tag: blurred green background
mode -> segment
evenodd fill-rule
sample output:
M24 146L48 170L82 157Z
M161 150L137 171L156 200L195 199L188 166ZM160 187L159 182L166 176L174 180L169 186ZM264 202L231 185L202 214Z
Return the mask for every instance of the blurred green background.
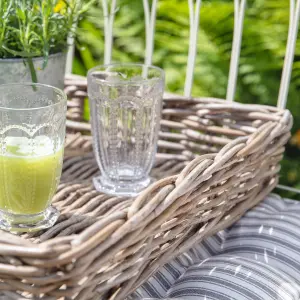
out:
M288 29L289 9L289 0L248 0L248 5L245 20L236 97L238 102L276 105ZM233 0L203 0L200 19L200 29L198 43L198 50L192 95L225 98L230 59L233 28ZM166 71L166 87L168 91L183 94L189 39L189 16L187 0L158 0L154 55L153 64L160 66ZM118 10L115 17L114 30L114 44L112 58L113 62L143 62L145 43L144 13L142 0L118 0ZM104 21L101 1L97 1L94 5L79 23L79 33L76 44L76 55L72 71L77 74L86 75L86 71L95 65L103 63L104 49ZM285 158L282 164L280 183L295 187L300 189L300 101L299 97L300 81L300 39L298 39L295 60L289 94L288 107L294 116L293 136L287 148ZM300 196L289 192L281 192L282 195L300 199Z

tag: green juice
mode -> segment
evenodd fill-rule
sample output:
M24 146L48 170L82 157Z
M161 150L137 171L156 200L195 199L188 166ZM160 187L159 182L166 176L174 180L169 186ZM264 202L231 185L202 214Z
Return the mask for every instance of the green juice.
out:
M57 188L61 174L63 157L63 148L58 146L58 150L53 151L53 144L49 138L45 136L40 136L32 140L21 137L12 137L6 138L6 148L5 155L0 155L0 210L15 214L37 214L45 210L50 204L52 198Z

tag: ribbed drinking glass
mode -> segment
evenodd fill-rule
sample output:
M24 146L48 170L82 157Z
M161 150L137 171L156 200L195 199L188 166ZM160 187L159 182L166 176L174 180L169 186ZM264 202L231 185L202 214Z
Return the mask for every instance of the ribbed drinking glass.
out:
M158 132L159 131L164 87L164 73L160 68L139 64L116 64L96 67L90 70L88 74L88 92L90 103L95 154L102 175L94 179L94 184L97 190L110 194L133 196L137 194L150 183L149 173L152 167L157 148Z

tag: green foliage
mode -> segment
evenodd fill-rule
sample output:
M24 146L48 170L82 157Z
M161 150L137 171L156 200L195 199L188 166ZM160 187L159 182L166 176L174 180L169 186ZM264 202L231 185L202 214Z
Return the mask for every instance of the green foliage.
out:
M236 100L240 102L275 105L277 99L288 30L289 14L288 0L248 0L248 5L245 20L238 81L237 86ZM203 0L200 19L200 29L198 41L198 52L194 76L194 84L192 92L194 96L205 96L225 98L231 50L233 27L233 0ZM182 93L184 84L189 40L189 21L188 0L159 0L158 3L153 64L160 66L166 71L166 89L172 92ZM114 41L112 57L113 61L129 62L127 61L142 62L144 57L145 35L143 3L139 0L118 0L119 9L115 16L114 31ZM87 69L103 62L104 53L104 19L100 0L89 11L85 18L80 21L77 43L77 53L73 71L82 74L86 74ZM300 146L300 137L298 144L288 146L285 159L282 165L281 183L295 186L300 188L300 152L297 146ZM300 85L300 38L297 43L296 55L290 88L288 107L294 115L294 122L293 135L300 127L300 101L298 92ZM286 194L293 197L296 195Z
M65 50L67 43L67 36L72 30L79 17L94 1L86 3L85 1L74 0L0 0L0 58L20 57L29 58L39 56L44 56L46 65L49 54L59 52Z

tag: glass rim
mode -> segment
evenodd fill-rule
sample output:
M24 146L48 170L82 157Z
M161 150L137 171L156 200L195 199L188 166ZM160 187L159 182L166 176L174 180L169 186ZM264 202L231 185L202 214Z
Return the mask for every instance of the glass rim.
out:
M26 108L19 108L5 107L0 105L0 110L15 111L31 111L40 110L42 109L54 107L61 104L62 103L67 103L67 97L66 93L62 90L56 87L47 84L37 83L27 82L23 82L25 83L12 83L0 84L0 98L1 96L1 91L4 87L5 88L17 86L21 87L28 86L32 86L50 89L54 90L58 94L63 98L62 100L56 103L38 107Z
M139 84L156 81L163 80L164 80L165 76L165 71L161 68L150 64L136 63L129 63L123 62L125 63L112 63L100 65L98 65L90 69L89 70L87 74L87 78L91 78L94 82L95 81L91 75L92 73L101 68L114 67L123 67L121 66L127 67L125 66L132 67L139 67L141 68L146 67L155 70L159 72L159 76L153 78L147 79L136 80L132 81L128 80L116 82L112 82L105 79L97 79L97 82L106 83L110 85L124 85Z

